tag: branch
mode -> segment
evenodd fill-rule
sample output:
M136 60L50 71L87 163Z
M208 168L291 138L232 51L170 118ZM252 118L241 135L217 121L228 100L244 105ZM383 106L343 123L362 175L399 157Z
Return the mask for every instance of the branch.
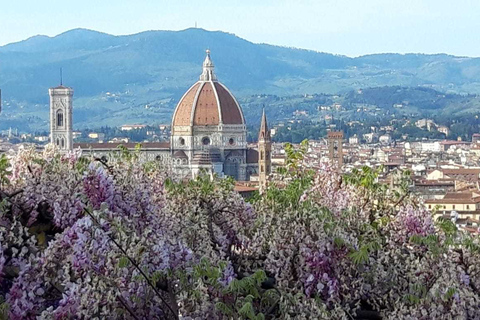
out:
M121 296L117 296L117 299L124 307L130 314L134 319L139 320L140 320L136 315L134 312L123 299Z
M94 160L100 162L103 166L108 169L110 173L113 173L113 166L109 165L108 164L107 162L100 158L96 157L95 156Z

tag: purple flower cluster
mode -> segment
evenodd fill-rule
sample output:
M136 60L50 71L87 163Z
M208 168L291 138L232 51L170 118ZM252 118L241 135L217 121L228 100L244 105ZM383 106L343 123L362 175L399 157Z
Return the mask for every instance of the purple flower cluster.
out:
M9 307L9 317L11 320L34 319L36 315L42 306L44 300L42 296L44 292L43 284L43 279L39 275L40 266L33 267L33 266L29 264L22 267L18 276L6 296Z
M115 191L114 184L112 176L108 175L105 170L102 166L97 166L94 162L89 165L88 171L84 174L83 181L83 186L85 194L88 198L94 210L99 210L102 203L107 203L110 209L113 209L115 196Z
M305 262L306 272L304 276L304 282L305 294L309 297L317 294L327 301L334 300L338 292L339 286L338 280L335 276L331 257L326 254L326 253L319 250L311 250L308 248L303 249L303 255Z
M411 205L407 205L400 208L394 220L392 225L395 231L394 236L397 241L403 242L407 241L410 237L415 235L422 236L426 236L432 234L434 234L435 230L434 224L430 213L424 209L419 208L415 208Z

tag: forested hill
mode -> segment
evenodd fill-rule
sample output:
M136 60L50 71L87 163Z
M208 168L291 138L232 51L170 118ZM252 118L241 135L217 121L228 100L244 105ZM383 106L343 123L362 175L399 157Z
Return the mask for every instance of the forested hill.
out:
M226 32L214 32L194 28L181 31L149 31L127 36L116 36L84 29L74 29L54 37L36 36L20 42L0 47L0 85L7 97L38 103L46 101L46 89L59 82L59 68L63 66L66 83L76 89L76 96L93 96L106 92L124 92L129 89L141 98L152 91L158 91L162 94L181 94L199 75L205 49L210 48L219 79L238 94L253 93L293 94L298 93L333 93L350 89L391 85L412 86L425 85L441 91L449 90L469 93L480 92L480 59L455 57L446 55L398 54L377 54L355 58L305 50L253 43Z
M440 92L455 93L480 93L480 59L445 55L401 54L377 54L355 58L300 49L253 43L229 33L194 28L181 31L148 31L132 35L116 36L84 29L74 29L54 37L38 36L0 47L0 85L4 107L0 119L0 127L20 127L28 125L32 128L48 128L48 88L59 84L59 69L63 67L64 83L75 89L75 120L77 124L89 122L98 125L116 125L128 122L168 122L175 104L188 87L198 79L206 48L210 48L219 80L228 86L235 95L241 99L254 94L271 94L282 96L324 93L328 94L345 93L361 88L392 86L432 88Z

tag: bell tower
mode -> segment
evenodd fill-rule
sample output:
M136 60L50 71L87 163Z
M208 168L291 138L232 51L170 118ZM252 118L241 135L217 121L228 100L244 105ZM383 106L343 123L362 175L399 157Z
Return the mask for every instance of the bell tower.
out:
M261 124L258 141L258 148L259 160L258 164L259 186L259 190L261 193L265 190L267 183L268 176L271 172L271 137L270 132L268 128L265 110L263 110Z
M337 168L338 172L342 169L343 163L343 132L341 131L333 132L335 131L331 131L327 133L328 146L329 150L329 158L333 166Z
M73 104L73 89L62 85L49 89L50 103L50 141L54 144L62 151L73 150L72 114Z

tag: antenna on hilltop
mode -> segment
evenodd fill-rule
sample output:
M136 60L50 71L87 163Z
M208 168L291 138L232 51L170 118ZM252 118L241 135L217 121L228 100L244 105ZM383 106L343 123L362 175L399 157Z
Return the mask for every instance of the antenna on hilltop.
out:
M63 86L63 76L62 67L60 67L60 85Z

